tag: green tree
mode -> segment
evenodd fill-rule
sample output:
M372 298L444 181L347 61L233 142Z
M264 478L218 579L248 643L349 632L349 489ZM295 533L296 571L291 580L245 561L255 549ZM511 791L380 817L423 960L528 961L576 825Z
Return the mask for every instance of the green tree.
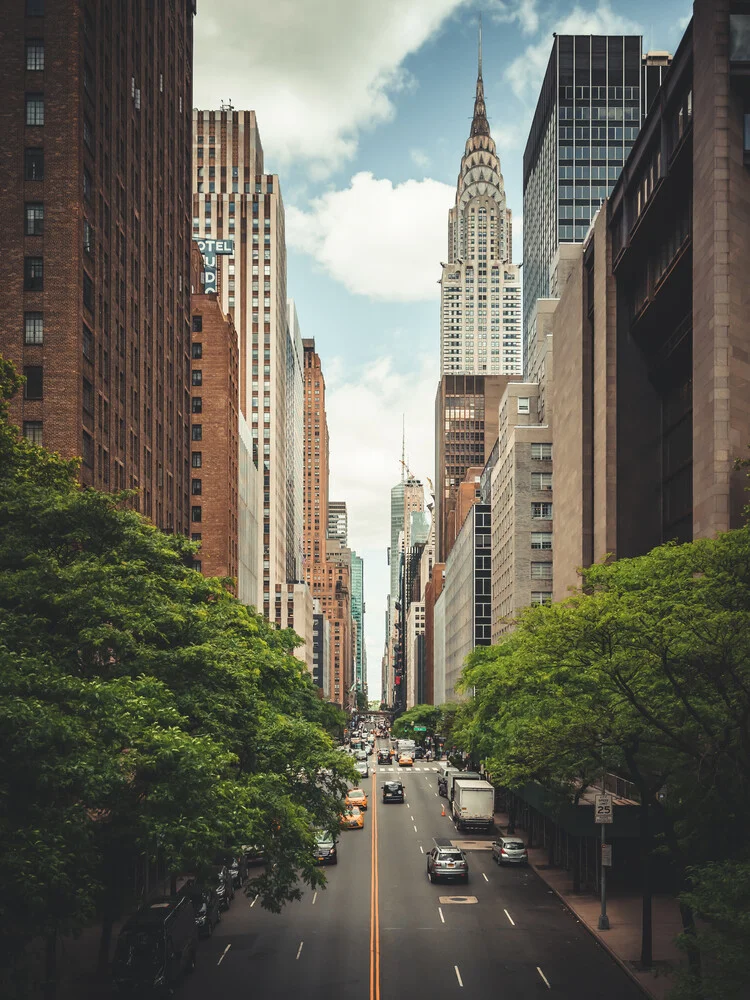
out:
M131 495L105 495L77 485L77 466L23 440L8 422L8 402L20 383L11 366L0 360L0 763L0 835L9 849L0 861L6 891L0 903L0 956L7 966L30 938L43 932L48 937L49 979L54 975L54 936L80 928L97 910L103 920L102 957L107 955L111 925L126 903L128 864L141 857L165 860L171 871L199 868L221 851L248 843L260 844L272 863L259 885L262 904L274 910L300 895L300 883L319 887L325 880L310 862L313 827L335 825L353 765L334 750L331 733L342 726L342 715L321 701L293 649L298 640L291 632L281 632L233 598L220 580L206 579L190 568L194 546L183 538L160 532L129 507Z

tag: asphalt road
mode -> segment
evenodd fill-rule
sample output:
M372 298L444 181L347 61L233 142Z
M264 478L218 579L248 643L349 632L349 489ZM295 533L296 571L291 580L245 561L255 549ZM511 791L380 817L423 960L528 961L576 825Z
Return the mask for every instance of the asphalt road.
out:
M498 869L488 849L469 849L470 885L428 883L425 856L436 836L490 843L492 836L457 834L449 817L440 816L445 799L437 797L436 765L417 762L415 769L401 771L406 790L406 803L385 805L372 793L363 831L341 831L338 865L327 868L328 887L286 907L281 915L270 914L239 893L212 938L200 945L197 969L177 993L186 1000L242 997L317 1000L351 997L360 1000L461 1000L491 996L527 1000L548 995L576 1000L642 1000L643 994L570 914L532 869ZM381 781L399 768L378 767L362 784L368 792L379 793ZM451 901L450 897L469 898L470 902Z

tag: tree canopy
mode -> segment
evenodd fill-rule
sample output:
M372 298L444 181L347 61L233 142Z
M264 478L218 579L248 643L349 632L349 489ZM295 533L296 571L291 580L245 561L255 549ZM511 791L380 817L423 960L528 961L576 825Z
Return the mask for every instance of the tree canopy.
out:
M638 787L642 818L657 814L662 832L658 847L669 854L683 880L683 909L694 982L699 973L692 913L700 886L706 887L703 865L744 863L748 861L746 831L750 813L750 531L744 528L710 539L660 547L641 557L595 566L583 572L581 592L558 604L524 611L514 632L498 646L478 649L470 656L462 678L463 690L475 692L456 727L458 742L479 757L502 785L515 790L532 780L541 783L551 794L572 800L605 769L631 780ZM720 908L702 904L701 913L710 914ZM740 993L715 993L728 999Z
M106 494L79 486L76 465L23 440L8 419L8 403L21 383L11 366L0 358L0 841L4 848L0 856L0 956L7 965L22 946L39 933L75 931L97 914L116 917L124 904L129 863L138 858L161 859L172 872L201 869L220 852L258 844L272 863L257 883L263 905L274 910L300 895L301 885L321 886L325 880L310 858L314 827L336 828L347 780L354 777L350 761L334 750L332 735L343 726L343 714L322 701L293 649L298 640L290 631L280 631L233 597L222 580L206 578L191 568L195 546L181 536L164 534L133 510L129 494Z

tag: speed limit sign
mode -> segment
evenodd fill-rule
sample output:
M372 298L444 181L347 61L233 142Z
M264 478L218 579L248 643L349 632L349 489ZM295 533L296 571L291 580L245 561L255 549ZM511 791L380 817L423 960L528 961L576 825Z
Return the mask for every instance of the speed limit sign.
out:
M613 821L613 803L611 794L606 793L595 795L595 824L611 824Z

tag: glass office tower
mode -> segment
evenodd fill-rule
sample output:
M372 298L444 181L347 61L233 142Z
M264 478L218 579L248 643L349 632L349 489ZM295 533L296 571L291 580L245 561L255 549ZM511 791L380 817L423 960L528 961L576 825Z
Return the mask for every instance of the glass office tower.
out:
M524 372L529 371L529 344L534 342L534 324L536 300L550 295L550 270L559 242L580 242L585 238L591 219L617 179L641 125L642 36L556 35L524 155L523 174L524 196L524 289L523 296Z

